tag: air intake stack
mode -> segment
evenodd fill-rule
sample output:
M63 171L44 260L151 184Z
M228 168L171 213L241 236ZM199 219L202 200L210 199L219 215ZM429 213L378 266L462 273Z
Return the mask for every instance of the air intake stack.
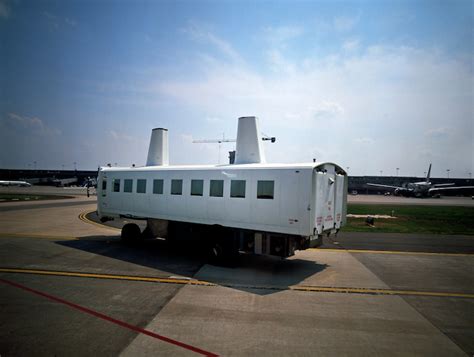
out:
M146 166L167 166L169 163L168 133L168 130L163 128L156 128L152 130L149 148Z
M254 117L240 117L238 123L238 128L236 149L235 158L235 164L241 164L264 163L266 162L261 140L260 141L258 118Z

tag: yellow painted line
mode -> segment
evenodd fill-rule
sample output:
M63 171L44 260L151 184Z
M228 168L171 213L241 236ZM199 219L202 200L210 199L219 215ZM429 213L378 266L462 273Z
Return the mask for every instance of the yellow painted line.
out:
M308 250L323 252L323 251L332 252L337 252L360 253L382 254L405 255L414 255L437 256L465 256L474 257L474 254L464 253L446 253L424 252L416 252L394 251L383 251L377 250L347 249L343 249L309 248Z
M52 235L44 234L40 234L20 233L0 233L0 238L31 238L52 239L56 239L73 240L78 238L71 236Z
M79 219L84 222L104 229L108 229L116 231L120 231L120 229L104 225L93 221L87 218L87 215L90 213L95 212L95 210L88 210L90 211L81 212L83 213L79 214Z
M474 299L474 294L459 293L443 292L419 291L403 290L379 289L369 288L352 288L330 287L306 286L293 286L289 289L299 291L323 292L346 293L373 294L378 295L409 295L422 296L445 297L454 297L467 298Z
M84 273L76 272L54 271L30 269L6 268L0 268L0 272L7 273L33 274L38 275L60 276L75 277L88 278L105 279L118 280L141 281L146 282L169 283L175 284L198 285L212 286L217 285L208 282L190 279L180 278L164 278L154 277L132 276L116 275L106 274Z
M211 287L220 286L232 288L243 288L261 290L273 290L282 291L286 290L312 292L344 293L355 294L383 295L400 296L400 295L411 296L448 297L474 299L474 294L445 292L417 291L368 288L336 287L312 286L297 285L286 287L264 286L252 286L233 284L221 284L192 279L182 278L167 278L103 274L57 271L12 268L0 268L0 273L13 273L56 276L76 277L85 278L120 280L148 282L188 285L208 286Z

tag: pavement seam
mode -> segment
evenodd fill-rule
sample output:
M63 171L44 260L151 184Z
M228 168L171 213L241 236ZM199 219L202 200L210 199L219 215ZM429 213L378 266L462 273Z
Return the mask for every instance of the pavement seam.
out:
M353 294L376 295L407 296L422 296L439 297L462 298L474 299L474 294L461 293L399 290L372 288L340 287L295 285L286 287L274 286L264 286L246 285L222 283L216 283L186 278L167 278L139 276L130 276L106 274L102 274L78 272L55 271L31 269L11 268L0 268L0 273L32 274L37 275L59 276L85 278L119 280L136 281L158 283L201 286L214 287L218 286L231 288L246 289L284 291L290 290L293 291L316 292L341 293Z
M53 239L72 240L76 240L77 238L78 237L70 236L52 235L44 234L40 234L20 233L0 233L0 238L13 238L11 237L20 238L32 238L49 239Z

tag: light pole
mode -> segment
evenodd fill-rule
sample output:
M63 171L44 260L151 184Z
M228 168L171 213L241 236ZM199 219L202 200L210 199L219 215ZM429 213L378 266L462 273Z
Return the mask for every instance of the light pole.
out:
M383 170L380 170L380 176L382 176L383 172Z
M469 175L470 180L472 177L472 173L471 172L468 173Z
M396 170L397 174L397 178L398 176L399 168L397 166Z
M445 170L447 171L447 177L449 180L449 177L450 169Z
M36 171L37 163L37 161L35 161L33 162L34 166L34 170Z
M72 163L74 164L74 170L77 171L77 162Z

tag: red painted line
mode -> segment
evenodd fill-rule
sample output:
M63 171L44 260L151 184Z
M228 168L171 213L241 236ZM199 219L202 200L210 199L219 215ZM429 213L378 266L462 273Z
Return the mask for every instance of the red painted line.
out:
M81 311L99 318L126 328L149 336L157 339L180 347L197 353L206 356L217 356L219 355L198 348L178 341L155 333L127 323L82 306L45 293L25 286L17 283L0 278L1 282L46 298L53 301L60 303Z

